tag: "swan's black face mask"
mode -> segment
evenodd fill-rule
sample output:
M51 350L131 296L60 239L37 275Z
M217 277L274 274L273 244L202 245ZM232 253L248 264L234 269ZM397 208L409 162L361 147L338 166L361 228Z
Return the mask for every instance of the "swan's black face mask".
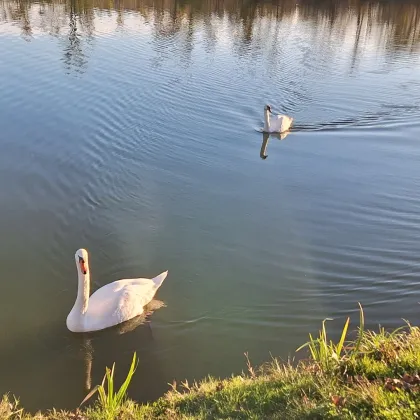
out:
M83 258L79 256L79 263L81 271L85 276L87 273L87 271L84 259Z

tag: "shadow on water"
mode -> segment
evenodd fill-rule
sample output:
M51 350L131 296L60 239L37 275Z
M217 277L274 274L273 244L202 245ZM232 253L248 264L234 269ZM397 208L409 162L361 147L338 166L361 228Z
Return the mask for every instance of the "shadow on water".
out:
M115 340L117 335L118 336L132 332L139 327L143 325L143 331L148 337L148 341L153 341L153 330L152 330L149 317L153 314L153 312L165 306L164 302L154 299L144 308L145 310L143 314L116 326L95 333L73 334L80 346L80 349L83 355L85 376L84 377L84 386L83 391L87 393L92 389L92 368L94 357L94 344L95 340ZM142 339L146 339L144 335Z
M261 159L265 160L268 156L267 152L267 148L270 137L275 138L279 140L283 140L290 134L290 130L286 132L282 133L270 133L272 134L267 133L263 133L263 139L260 151L260 155Z
M136 399L145 402L155 398L167 390L166 382L161 378L163 374L159 366L159 346L154 338L152 313L166 305L162 301L153 300L145 308L145 313L122 324L98 332L77 334L68 331L62 322L45 330L34 331L36 338L32 336L23 337L17 349L2 350L0 354L1 360L7 360L13 367L14 375L9 377L7 382L9 389L0 389L1 394L8 392L14 393L15 382L20 378L25 378L25 384L19 393L25 404L27 393L38 398L38 408L48 408L51 403L45 402L53 398L57 405L71 409L79 405L92 387L101 383L106 368L116 362L115 380L119 385L124 379L135 351L138 356L140 364L132 381ZM160 381L162 385L159 391L149 392L148 383L151 379ZM36 385L42 379L43 387ZM72 389L71 395L67 395L67 389ZM30 371L30 376L24 373ZM48 392L44 391L47 386Z

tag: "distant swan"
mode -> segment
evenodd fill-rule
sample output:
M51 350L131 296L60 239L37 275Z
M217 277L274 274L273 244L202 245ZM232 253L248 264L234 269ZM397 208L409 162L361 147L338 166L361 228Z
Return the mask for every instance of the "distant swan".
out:
M277 114L273 114L269 105L264 106L264 127L263 131L267 133L282 133L286 131L291 127L293 120L291 117L284 115ZM270 113L274 117L270 120Z
M88 332L101 330L122 323L142 314L145 306L152 300L156 292L167 276L168 271L163 272L158 276L152 279L141 278L133 279L126 279L115 281L104 286L96 291L89 298L90 288L90 273L88 261L88 252L84 249L80 249L76 252L75 257L78 274L78 291L75 303L67 318L66 323L68 329L73 332Z

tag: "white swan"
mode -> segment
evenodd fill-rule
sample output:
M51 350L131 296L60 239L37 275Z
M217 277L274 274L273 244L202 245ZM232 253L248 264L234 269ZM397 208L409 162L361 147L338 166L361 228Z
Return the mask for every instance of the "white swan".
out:
M269 133L282 133L286 131L291 127L293 120L294 119L290 117L285 115L276 114L272 114L271 108L268 104L264 108L264 127L263 131ZM270 120L270 113L274 117Z
M144 308L153 298L157 290L161 285L167 276L168 271L164 272L152 279L141 278L133 279L126 279L115 281L102 287L96 291L89 298L90 288L90 273L88 261L88 252L84 249L79 249L75 255L76 264L78 272L78 291L75 303L67 318L66 323L68 329L73 332L88 332L101 330L122 323L135 317L143 313Z

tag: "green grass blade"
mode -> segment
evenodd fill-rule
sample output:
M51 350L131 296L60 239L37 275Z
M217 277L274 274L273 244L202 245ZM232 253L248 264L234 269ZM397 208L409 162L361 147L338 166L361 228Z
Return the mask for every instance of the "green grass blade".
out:
M104 388L104 386L106 378L106 373L105 373L101 383L101 387Z
M114 386L114 379L115 365L115 361L112 366L112 368L110 374L110 382L109 387L110 385L110 390L109 394L111 398L111 402L114 404L115 403Z
M392 338L399 332L402 330L403 330L407 327L403 326L398 328L397 328L390 333L389 336Z
M105 392L104 387L100 386L98 389L100 403L103 409L105 410L108 408L107 401L107 397Z
M108 368L106 368L106 374L107 390L105 394L106 396L106 406L110 408L112 405L112 395L113 381L111 375L111 370Z
M326 363L327 365L330 355L331 357L331 349L328 344L326 326L326 321L331 320L333 320L331 318L327 318L323 320L322 327L322 339L323 343L322 344L323 352L322 357L325 365Z
M322 331L321 335L322 339L323 340L325 345L327 344L327 337L326 328L325 323L326 325L326 319L324 319L322 323Z
M79 407L85 403L88 400L99 390L100 386L101 385L96 385L86 396L83 400L79 405Z
M137 368L138 363L136 353L136 351L133 355L133 357L131 365L129 371L125 380L121 386L116 396L116 401L118 405L121 403L126 395L128 387Z
M314 339L312 335L310 333L309 336L310 340L296 349L296 353L297 352L301 350L305 347L308 347L311 356L314 361L319 362L320 362L320 339Z
M344 343L346 337L349 324L350 320L350 318L348 317L343 329L340 340L336 348L336 353L339 358L341 355L341 351L343 347Z
M317 340L314 340L311 334L309 334L310 340L309 345L309 349L312 357L315 361L319 361L319 354L317 350Z
M310 344L310 342L308 342L302 345L298 348L294 351L297 352L301 350L305 347L309 346Z
M358 302L360 310L359 330L358 338L356 344L356 345L353 351L353 354L356 355L358 354L360 347L364 334L364 323L365 325L364 314L363 309L361 304Z

